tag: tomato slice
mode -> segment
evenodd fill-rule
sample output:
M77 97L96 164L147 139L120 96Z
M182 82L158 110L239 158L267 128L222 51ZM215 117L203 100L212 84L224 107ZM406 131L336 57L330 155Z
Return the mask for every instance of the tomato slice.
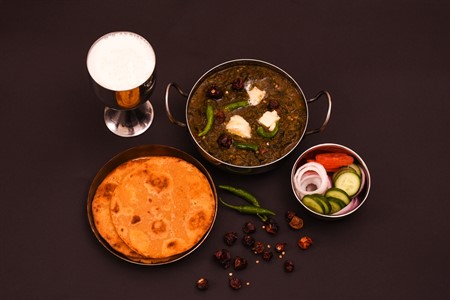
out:
M324 153L316 154L315 157L316 162L317 162L323 165L328 172L331 172L335 170L340 167L349 165L353 163L354 159L353 157L345 153L335 152L331 152L333 153Z

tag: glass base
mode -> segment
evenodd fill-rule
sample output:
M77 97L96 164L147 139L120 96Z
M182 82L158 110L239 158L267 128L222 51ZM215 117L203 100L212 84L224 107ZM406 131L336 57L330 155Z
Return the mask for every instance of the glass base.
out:
M105 107L104 113L104 117L105 123L110 131L119 136L124 137L132 137L137 136L145 132L150 126L153 120L154 115L153 108L150 102L146 100L146 102L142 104L136 108L131 110L118 110L107 107Z

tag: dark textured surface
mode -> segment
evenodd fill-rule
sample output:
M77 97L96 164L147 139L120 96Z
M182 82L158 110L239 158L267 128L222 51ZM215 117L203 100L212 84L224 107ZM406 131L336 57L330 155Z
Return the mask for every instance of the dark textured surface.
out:
M1 109L0 126L2 130L0 180L0 298L5 299L97 299L101 298L182 299L293 299L449 299L450 269L448 178L449 160L450 31L448 26L450 3L445 1L217 1L151 1L28 1L0 1L0 43ZM288 242L286 257L296 262L295 272L288 274L282 270L282 261L275 256L271 262L255 263L256 257L239 244L229 248L234 255L244 256L250 261L247 269L233 273L251 285L235 292L228 287L228 270L221 269L211 258L215 250L226 247L221 237L230 229L241 233L241 225L248 220L258 222L257 218L242 216L221 206L212 233L202 246L183 260L166 266L144 267L121 261L104 249L90 230L86 214L86 200L91 181L104 163L121 151L141 144L163 144L179 148L203 162L217 184L237 185L252 191L264 205L276 211L281 232L274 238L259 230L256 236L267 243ZM304 138L298 148L274 172L248 177L226 174L207 164L194 148L187 131L169 122L164 109L164 90L168 82L176 82L188 91L202 74L217 64L234 58L254 58L268 61L282 68L294 77L309 99L324 88L333 95L333 112L328 128L322 133ZM119 138L108 131L102 120L103 107L90 88L85 61L89 47L99 36L114 30L131 30L150 40L157 55L157 82L152 101L156 114L152 128L137 138ZM340 143L358 152L369 166L373 181L369 199L358 212L347 219L329 223L312 218L300 207L291 191L289 176L296 157L309 147L324 142ZM295 210L304 218L305 226L299 233L288 229L283 217L286 210ZM310 105L310 129L319 126L325 112L324 100ZM184 119L185 99L174 94L171 108L179 120ZM310 235L316 243L308 250L300 251L294 243L301 235ZM193 286L199 277L209 278L210 288L203 293ZM239 201L224 194L231 201Z

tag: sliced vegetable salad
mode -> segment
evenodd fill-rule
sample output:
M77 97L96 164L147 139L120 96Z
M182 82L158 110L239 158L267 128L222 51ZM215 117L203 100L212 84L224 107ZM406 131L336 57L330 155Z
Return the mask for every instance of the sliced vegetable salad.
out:
M315 212L326 215L341 215L351 211L359 205L360 201L358 197L364 186L365 182L365 173L361 167L350 154L335 152L317 153L313 159L308 159L306 163L301 166L297 169L293 179L293 183L295 191L304 205Z

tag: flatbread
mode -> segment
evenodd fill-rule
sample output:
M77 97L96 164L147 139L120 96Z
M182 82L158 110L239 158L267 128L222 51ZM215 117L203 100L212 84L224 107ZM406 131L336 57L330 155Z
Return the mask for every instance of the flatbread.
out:
M108 175L98 187L92 202L92 212L96 228L105 241L115 250L133 260L143 262L147 261L144 257L133 250L119 237L112 222L110 211L111 201L112 196L116 188L120 183L123 177L134 169L139 163L136 161L129 161L121 165Z
M112 248L133 260L145 263L160 262L191 249L198 243L210 228L215 217L216 203L211 186L205 175L193 165L181 159L167 156L153 156L129 161L114 169L103 181L98 188L92 202L92 209L95 225L99 233Z
M197 244L209 229L213 221L215 210L215 201L212 189L205 175L191 164L179 158L165 156L149 157L151 158L142 163L124 178L116 189L111 200L111 215L114 226L121 239L132 249L145 257L156 258L164 258L185 252Z

